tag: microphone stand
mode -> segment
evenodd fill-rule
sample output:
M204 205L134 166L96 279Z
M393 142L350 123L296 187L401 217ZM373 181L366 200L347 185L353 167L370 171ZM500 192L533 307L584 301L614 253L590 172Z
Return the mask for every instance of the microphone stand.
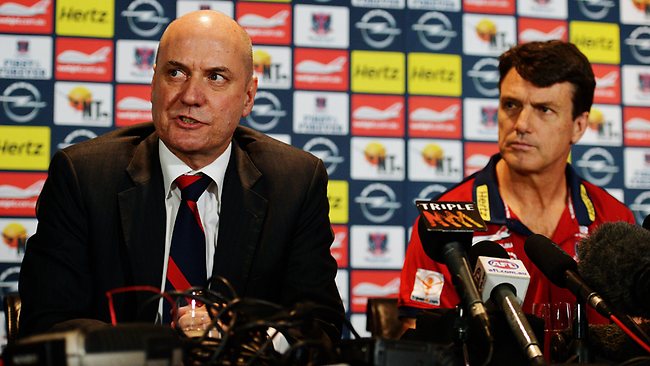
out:
M468 338L468 320L463 308L461 305L457 305L455 311L456 309L456 316L454 320L453 326L454 332L454 343L460 347L464 361L463 365L470 365L468 346L467 342Z
M572 357L576 359L578 364L587 364L593 362L593 357L588 345L588 322L585 301L578 299L576 304L574 313L573 332Z
M472 359L478 357L476 350L472 351L472 357L470 357L470 351L469 347L471 342L477 342L476 339L471 340L469 339L474 337L469 334L473 329L471 324L474 319L469 316L469 311L459 303L455 308L455 317L453 323L453 340L456 350L456 357L460 357L462 354L462 365L467 366L479 365L484 366L488 365L492 360L494 349L494 341L491 336L487 337L487 350L485 350L486 354L483 356L481 351L478 352L483 357L482 360L478 360ZM486 335L481 332L477 332L484 336ZM476 322L474 325L478 325ZM476 363L482 361L482 363Z

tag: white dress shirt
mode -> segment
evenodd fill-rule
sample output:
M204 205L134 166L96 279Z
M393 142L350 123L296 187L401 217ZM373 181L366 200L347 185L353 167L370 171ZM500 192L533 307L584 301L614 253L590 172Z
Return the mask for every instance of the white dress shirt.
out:
M228 145L227 149L212 163L198 170L191 169L168 149L161 139L159 145L159 153L165 191L166 225L164 265L160 288L164 290L165 286L168 260L174 224L181 200L181 191L174 182L176 178L184 174L192 174L202 173L210 177L213 181L208 186L206 190L198 199L197 206L206 237L206 273L210 276L212 272L214 255L217 243L219 223L219 218L221 207L221 197L225 173L232 151L232 142ZM162 313L162 300L159 307L159 312Z

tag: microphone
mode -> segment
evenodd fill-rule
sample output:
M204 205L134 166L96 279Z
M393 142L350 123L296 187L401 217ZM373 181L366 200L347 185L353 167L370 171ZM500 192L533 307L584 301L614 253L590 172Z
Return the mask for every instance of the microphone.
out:
M418 233L425 253L433 260L440 263L446 264L452 276L452 282L461 299L462 303L470 314L472 318L476 319L482 326L488 339L492 342L493 339L490 328L490 324L487 312L475 285L471 274L466 256L466 251L471 245L471 240L473 236L473 232L455 231L429 231L424 220L424 216L421 214L418 224Z
M650 352L650 338L627 314L622 316L612 311L601 296L589 287L578 272L578 265L574 259L549 239L539 234L533 234L526 241L524 247L526 253L551 282L560 287L567 288L577 297L578 301L585 301L602 315L614 322L647 351ZM647 253L639 250L644 250L626 242L624 246L628 249L624 252L629 254L618 254L611 258L611 252L602 260L606 267L616 268L618 263L614 260L620 259L622 255L626 258L633 257L645 257L639 253ZM648 272L647 268L641 267L642 269L630 278L638 278L631 282L641 285L645 281L645 288L634 292L636 296L645 296L647 290ZM613 281L620 280L630 273L615 270L610 273L619 272L614 278L608 278L608 283L614 283L616 287L621 284ZM592 235L599 238L598 228ZM609 224L604 223L607 234ZM631 291L631 288L622 288L623 291ZM647 240L640 241L647 247ZM614 289L612 297L616 295L618 291ZM610 245L609 240L605 244ZM603 287L608 289L607 284ZM617 231L617 235L622 233Z
M509 258L509 255L505 249L500 245L490 240L483 240L472 245L468 253L468 257L470 264L470 268L476 268L477 262L480 256L486 257L503 258Z
M489 241L483 241L474 245L469 251L469 257L471 261L476 263L474 277L479 286L478 291L482 293L484 302L489 299L503 311L505 318L517 341L532 365L544 365L545 361L538 341L520 305L525 297L530 277L522 261L509 259L508 253L499 244Z
M524 246L524 250L529 258L552 283L559 287L569 289L579 300L587 303L603 316L609 319L612 314L612 311L601 296L589 287L577 271L577 262L556 244L546 237L540 234L533 234L526 239Z
M650 232L642 227L625 222L613 222L602 224L578 245L578 272L583 276L584 280L599 290L600 294L617 310L631 316L650 318L650 255ZM647 216L643 223L650 225L650 220Z
M484 302L490 299L490 293L493 288L500 284L507 283L514 287L514 292L520 305L524 301L530 279L528 272L522 262L518 260L511 260L509 255L505 249L499 244L489 240L485 240L473 245L468 253L471 268L474 268L474 280Z

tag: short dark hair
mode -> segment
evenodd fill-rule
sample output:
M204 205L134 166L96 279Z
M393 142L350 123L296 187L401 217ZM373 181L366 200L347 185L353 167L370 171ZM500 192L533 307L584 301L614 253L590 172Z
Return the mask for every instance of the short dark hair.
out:
M595 78L589 60L574 44L556 40L549 41L531 42L514 46L499 57L499 70L500 76L499 89L503 80L509 71L514 68L521 77L538 87L547 87L557 83L568 82L574 86L572 113L574 119L584 112L590 111L593 101L595 86Z

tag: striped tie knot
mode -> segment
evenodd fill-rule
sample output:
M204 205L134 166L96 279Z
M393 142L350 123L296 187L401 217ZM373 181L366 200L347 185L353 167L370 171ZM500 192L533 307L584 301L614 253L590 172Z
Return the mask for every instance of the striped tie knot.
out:
M182 175L178 177L175 181L177 185L181 191L181 197L183 200L196 202L201 195L212 181L210 177L201 173L196 175Z

